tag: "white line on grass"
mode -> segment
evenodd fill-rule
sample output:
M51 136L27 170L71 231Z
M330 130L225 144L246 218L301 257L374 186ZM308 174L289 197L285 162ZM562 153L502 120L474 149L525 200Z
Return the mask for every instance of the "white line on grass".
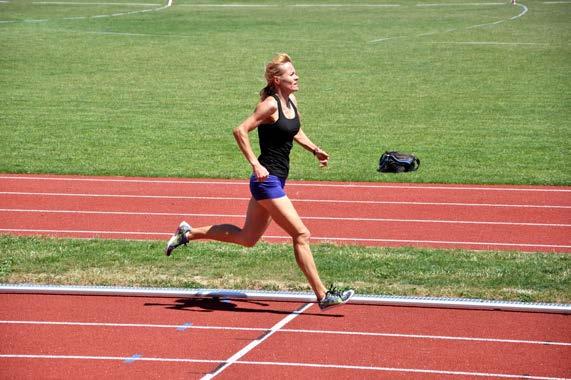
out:
M391 372L404 373L450 375L510 379L549 380L569 380L564 378L514 374L501 374L481 372L451 371L423 369L388 367L362 366L310 363L279 362L243 361L238 360L233 363L243 365L295 367L303 368L336 369L363 371ZM0 359L33 359L56 360L102 360L119 361L123 362L133 357L93 356L65 355L45 355L1 354ZM159 362L190 363L219 363L223 360L190 359L182 358L162 358L140 357L136 361Z
M329 8L337 8L341 7L348 8L362 7L375 8L389 8L400 7L400 4L294 4L288 6L293 7L303 7L310 8L308 7Z
M447 224L492 225L517 226L548 227L571 227L571 224L553 223L510 222L494 221L477 221L455 220L429 219L409 219L387 218L349 217L330 217L310 216L302 215L304 219L309 220L340 221L365 222L402 223L424 223ZM242 219L247 216L244 214L225 214L203 213L191 213L143 212L109 211L77 210L22 209L8 209L0 208L0 213L44 213L82 215L80 214L91 215L111 215L134 216L165 216L198 217L233 218L238 218Z
M110 6L108 5L115 6L160 6L163 4L145 3L123 3L119 2L111 3L87 2L77 2L55 1L43 1L41 2L32 2L32 4L39 5L95 5Z
M428 340L439 340L466 341L482 343L495 343L518 344L560 346L571 346L571 342L547 341L508 339L455 336L427 335L423 334L406 334L374 332L348 331L326 330L292 329L288 329L284 328L279 331L283 333L304 334L314 334L360 336L381 337L413 339ZM181 325L125 323L72 322L64 321L30 321L0 320L0 324L9 325L34 325L57 326L104 327L133 328L143 328L180 329ZM199 326L194 324L189 326L185 326L185 330L211 330L234 331L267 331L267 328L238 327L224 326Z
M418 4L415 6L420 7L438 7L457 6L479 6L500 5L506 5L506 3L504 2L487 2L485 3L444 3L422 4Z
M482 207L519 208L571 209L571 206L561 205L536 205L514 204L465 203L457 202L421 202L399 201L371 201L349 200L321 199L303 199L289 198L295 202L318 203L368 204L371 205L377 204L396 205L438 206L461 207ZM133 195L111 194L94 194L88 193L84 194L64 193L21 192L0 192L0 195L35 196L75 197L98 198L153 199L202 200L242 201L249 201L250 197L235 197L181 196L159 195Z
M284 4L255 4L233 3L231 4L178 4L178 6L185 7L218 8L230 9L235 8L237 9L242 8L273 8L277 7L284 8L334 8L389 8L400 7L400 4L364 4L366 3L358 4Z
M149 12L160 11L168 8L172 6L173 0L168 0L165 5L157 8L149 8L141 10L118 13L97 15L69 17L61 18L63 20L76 20L95 19L111 17L116 17L136 14ZM33 20L27 19L15 21L0 21L0 23L10 23L21 22L28 23L47 22L51 20L58 20L56 19L51 19ZM70 3L61 2L61 4L67 4L74 5L83 4L85 3ZM48 2L37 2L33 4L42 5L49 4ZM86 3L85 4L92 5L97 4L99 5L104 3ZM111 3L114 5L127 5L128 3L123 4L117 3ZM155 4L145 4L150 6L157 5ZM60 3L53 2L50 4L60 4ZM127 34L130 35L139 35L137 34Z
M527 13L528 9L525 5L521 4L516 4L522 9L519 14L510 18L500 20L490 23L481 24L460 28L467 30L489 26L497 25L510 20L515 20L521 17ZM416 4L420 7L453 6L467 5L478 6L503 5L507 3L440 3L438 4ZM440 34L449 33L459 29L450 29L445 31L437 32L429 32L418 34L414 36L396 37L385 37L369 41L369 43L375 43L387 41L395 38L416 37L421 37L428 36L436 34Z
M432 44L443 44L466 45L484 45L515 46L548 46L551 44L543 43L519 42L504 42L482 41L468 41L448 42L444 41L440 42L437 41L427 42L427 43Z

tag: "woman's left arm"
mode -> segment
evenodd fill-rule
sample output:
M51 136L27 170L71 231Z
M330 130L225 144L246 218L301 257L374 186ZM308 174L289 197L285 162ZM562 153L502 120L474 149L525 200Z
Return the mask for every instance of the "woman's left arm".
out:
M300 128L299 132L295 135L294 140L300 145L307 150L313 153L315 157L319 160L320 166L328 166L329 154L320 148L309 139L305 134L301 128Z
M319 161L321 167L328 166L329 154L320 148L309 139L305 134L301 128L298 132L294 137L294 139L296 142L307 150L313 153L313 154ZM297 110L298 107L296 98L292 93L291 98ZM301 116L298 109L298 116L301 122Z

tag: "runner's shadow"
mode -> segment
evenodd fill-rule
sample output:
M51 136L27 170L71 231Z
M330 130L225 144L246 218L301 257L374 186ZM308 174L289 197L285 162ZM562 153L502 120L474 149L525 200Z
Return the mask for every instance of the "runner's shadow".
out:
M238 300L228 299L217 297L200 297L198 298L184 298L178 299L173 303L145 303L144 306L162 306L168 309L173 310L199 312L206 312L223 311L241 313L260 313L269 314L290 315L293 310L282 310L270 309L270 304L262 302L243 299ZM304 312L303 314L307 315L327 317L343 317L343 315L337 314L311 313ZM262 308L248 307L248 305L262 306ZM272 301L272 303L281 302L285 301Z

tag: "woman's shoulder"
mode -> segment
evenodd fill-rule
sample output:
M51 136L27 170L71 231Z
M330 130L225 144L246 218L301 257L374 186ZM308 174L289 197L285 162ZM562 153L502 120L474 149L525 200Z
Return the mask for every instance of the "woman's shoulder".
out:
M269 96L259 102L258 103L256 107L258 109L260 108L268 110L273 110L274 113L277 110L278 106L277 100L272 96Z
M266 116L274 114L278 109L278 105L276 99L274 99L271 95L263 100L260 100L256 106L255 111L255 113L257 113L263 116Z

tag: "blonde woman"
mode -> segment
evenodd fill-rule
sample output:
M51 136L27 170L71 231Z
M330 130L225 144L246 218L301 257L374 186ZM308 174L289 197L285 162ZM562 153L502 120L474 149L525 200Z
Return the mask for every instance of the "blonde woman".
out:
M345 303L354 294L353 290L340 291L333 288L327 290L320 279L309 244L310 234L284 190L289 171L289 157L294 141L313 154L322 166L328 165L329 155L310 140L300 127L300 118L294 93L299 90L298 77L290 57L284 53L276 55L266 67L265 78L268 85L260 91L260 100L252 114L232 131L241 151L251 166L253 174L250 179L250 189L252 196L249 202L245 223L242 228L229 224L225 224L193 228L186 222L182 222L167 244L165 252L168 257L175 248L191 240L207 239L238 244L247 247L252 247L257 243L273 220L291 236L296 260L315 294L321 309L325 309ZM248 135L257 128L261 153L258 158L254 153Z

